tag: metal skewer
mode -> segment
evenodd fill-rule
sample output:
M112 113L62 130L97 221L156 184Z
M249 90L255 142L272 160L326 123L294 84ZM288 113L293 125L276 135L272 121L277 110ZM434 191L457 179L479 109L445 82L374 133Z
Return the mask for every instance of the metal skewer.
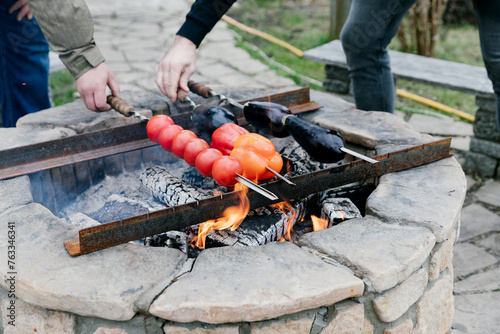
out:
M294 186L296 186L296 184L292 182L282 175L277 172L271 168L267 166L266 169L274 175L279 179L284 181L288 184Z
M278 200L278 197L273 193L257 184L242 176L238 174L235 175L237 175L236 180L251 189L255 191L261 195L271 200Z
M340 150L346 153L361 159L371 163L374 164L374 163L378 163L379 161L368 157L352 150L348 149L344 147L340 147Z

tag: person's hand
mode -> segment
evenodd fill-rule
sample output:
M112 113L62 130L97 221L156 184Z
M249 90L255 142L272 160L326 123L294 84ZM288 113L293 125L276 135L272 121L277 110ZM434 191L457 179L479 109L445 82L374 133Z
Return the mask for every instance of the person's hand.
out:
M9 9L9 14L11 14L18 10L19 10L19 12L15 18L19 21L26 17L29 21L33 18L33 14L25 0L17 0Z
M186 92L190 92L187 84L190 77L195 71L196 45L187 38L177 35L172 46L160 63L155 81L161 92L168 97L175 103L177 99L177 91L179 87Z
M118 83L115 78L113 73L105 63L100 63L99 65L81 75L76 81L77 88L84 103L89 110L100 112L110 110L111 106L107 103L106 86L108 86L114 96L120 97L120 89Z

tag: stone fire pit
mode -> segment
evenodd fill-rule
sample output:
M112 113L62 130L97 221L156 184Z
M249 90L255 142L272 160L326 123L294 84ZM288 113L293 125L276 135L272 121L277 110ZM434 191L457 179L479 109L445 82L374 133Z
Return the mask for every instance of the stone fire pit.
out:
M32 181L39 176L26 176L0 181L0 252L5 257L0 261L2 320L4 333L91 333L320 333L446 333L450 329L453 310L452 248L457 239L460 213L466 192L466 182L461 167L453 157L438 162L381 177L374 192L368 198L365 217L344 222L329 229L304 235L297 243L273 243L257 247L227 247L204 250L195 260L175 249L146 247L130 243L74 258L68 255L62 243L77 236L78 228L55 216L47 206L58 206L57 199L48 204ZM312 91L311 99L326 106L305 116L306 120L339 130L349 144L365 153L380 154L433 141L431 137L415 132L401 119L385 113L358 111L350 104L326 94ZM134 120L124 118L116 113L96 114L86 111L81 102L71 104L24 117L15 129L0 129L0 149L92 131ZM131 152L110 160L103 159L103 168L107 174L129 169L132 156L151 161L158 159L160 153L153 148L140 153ZM159 96L129 91L123 97L138 107L147 107L157 112L173 107ZM8 223L14 223L16 239L15 285L8 281L11 270L7 267ZM16 329L10 326L7 308L14 299L16 308ZM74 180L70 182L76 189L80 185L82 168L73 166ZM51 174L53 180L64 177L62 170ZM14 288L17 300L7 294ZM58 197L57 188L52 195Z

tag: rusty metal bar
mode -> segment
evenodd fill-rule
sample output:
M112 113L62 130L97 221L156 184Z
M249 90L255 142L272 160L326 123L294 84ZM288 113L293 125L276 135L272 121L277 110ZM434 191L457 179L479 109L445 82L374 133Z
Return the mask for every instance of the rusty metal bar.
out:
M140 149L156 145L148 139L146 131L146 123L134 123L136 124L122 126L104 130L77 135L49 141L0 151L0 180L10 178L57 167L111 155ZM317 109L322 106L309 100L309 88L258 98L260 100L268 100L290 106L291 110L295 112L309 111ZM187 129L192 129L191 111L171 116L175 123ZM243 117L241 112L237 117Z
M310 194L322 191L355 182L359 182L386 174L411 168L453 156L450 152L451 137L437 141L374 157L379 163L373 164L360 160L328 169L291 178L291 181L297 185L292 186L282 181L275 181L263 185L281 198L277 201L271 201L250 190L248 194L251 209L257 208L281 201L302 198ZM219 217L227 207L239 204L239 192L232 192L207 199L146 214L115 221L97 226L80 230L79 237L65 242L67 250L71 256L77 256L152 235L189 226Z

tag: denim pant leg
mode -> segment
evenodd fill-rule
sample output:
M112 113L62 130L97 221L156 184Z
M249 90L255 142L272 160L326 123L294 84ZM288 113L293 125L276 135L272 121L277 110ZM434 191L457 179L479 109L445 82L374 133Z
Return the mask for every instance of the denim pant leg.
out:
M417 0L353 0L347 20L341 32L341 40L346 54L348 67L353 86L355 103L357 108L363 110L373 110L394 113L395 91L387 47L391 40L396 34L402 20L406 13Z
M497 122L499 133L500 131L500 1L478 0L473 1L476 12L476 18L480 36L481 46L483 57L489 78L492 82L494 91L497 99Z
M24 115L51 107L49 96L49 59L48 55L49 47L35 19L30 20L24 19L20 22L15 19L17 13L8 14L8 9L12 1L5 1L0 6L0 100L2 112L2 122L4 127L14 127L18 119Z

